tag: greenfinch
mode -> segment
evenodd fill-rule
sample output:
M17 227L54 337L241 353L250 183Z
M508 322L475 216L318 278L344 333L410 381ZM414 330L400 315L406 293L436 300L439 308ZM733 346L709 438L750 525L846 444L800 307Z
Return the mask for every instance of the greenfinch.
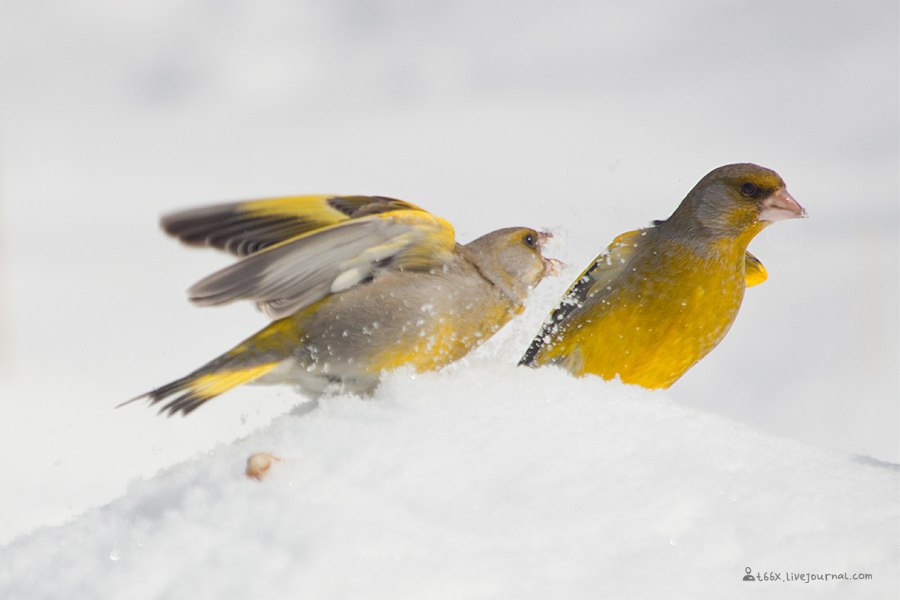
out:
M129 401L146 398L153 404L166 400L159 412L188 414L214 397L238 385L251 382L296 384L307 394L316 395L335 388L362 394L373 391L382 371L408 365L419 371L435 370L458 359L488 339L522 309L528 293L548 274L556 271L559 262L542 256L541 249L549 235L523 226L496 230L465 245L456 244L453 228L447 221L407 202L378 196L298 196L234 203L177 212L162 218L163 230L190 245L217 247L243 258L190 287L190 300L199 305L216 305L239 300L252 300L274 320L268 326L188 375Z
M620 235L573 283L519 362L527 366L559 365L577 376L591 374L649 388L667 388L720 343L735 320L747 286L766 280L766 271L758 259L746 251L749 243L763 228L776 221L805 216L805 210L790 196L780 175L769 169L753 164L732 164L715 169L699 181L668 219L654 222L650 227Z

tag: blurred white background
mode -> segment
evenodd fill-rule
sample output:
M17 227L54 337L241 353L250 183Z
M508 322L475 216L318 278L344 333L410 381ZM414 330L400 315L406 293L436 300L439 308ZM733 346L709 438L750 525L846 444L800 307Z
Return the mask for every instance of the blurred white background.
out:
M565 277L539 290L526 317L481 355L514 362L568 283L616 234L667 216L699 177L720 164L750 160L778 170L811 219L777 224L750 246L768 268L770 281L749 291L737 322L723 344L666 393L673 400L814 445L895 462L900 461L900 307L900 187L898 7L895 1L476 2L371 1L217 3L167 0L141 4L94 0L5 2L0 7L0 445L4 476L0 541L121 495L126 482L245 434L303 400L289 389L247 388L229 394L188 419L162 419L138 405L114 412L111 406L189 371L260 327L264 317L247 306L200 310L187 304L183 290L229 258L181 247L157 230L160 213L205 203L292 193L390 194L419 204L452 221L462 242L502 225L549 227L559 235L552 253L572 265Z

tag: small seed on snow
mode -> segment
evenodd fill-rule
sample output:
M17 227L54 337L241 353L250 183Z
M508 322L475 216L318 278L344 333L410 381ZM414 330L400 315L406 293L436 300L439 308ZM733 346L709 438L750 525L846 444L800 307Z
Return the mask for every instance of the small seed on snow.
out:
M247 460L246 470L245 472L247 477L259 481L264 477L274 462L282 462L282 459L269 453L263 452L252 454Z

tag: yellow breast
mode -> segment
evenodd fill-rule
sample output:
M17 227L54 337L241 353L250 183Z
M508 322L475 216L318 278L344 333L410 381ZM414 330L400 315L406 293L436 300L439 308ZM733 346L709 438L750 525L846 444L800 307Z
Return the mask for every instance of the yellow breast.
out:
M623 382L650 388L667 388L718 344L727 332L738 312L745 289L743 252L716 255L716 259L700 263L683 252L668 252L650 268L642 269L641 264L615 282L613 291L598 301L586 300L586 310L573 319L548 351L576 375L595 374L607 379L619 376Z

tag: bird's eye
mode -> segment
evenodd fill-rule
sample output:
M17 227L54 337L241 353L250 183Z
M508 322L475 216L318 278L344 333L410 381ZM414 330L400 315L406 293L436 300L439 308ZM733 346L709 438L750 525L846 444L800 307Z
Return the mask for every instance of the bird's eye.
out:
M537 241L537 237L532 233L528 233L523 237L523 241L525 245L531 248L536 248Z
M757 194L758 190L757 186L749 182L745 182L747 183L743 183L740 189L742 195L746 197L753 197Z

